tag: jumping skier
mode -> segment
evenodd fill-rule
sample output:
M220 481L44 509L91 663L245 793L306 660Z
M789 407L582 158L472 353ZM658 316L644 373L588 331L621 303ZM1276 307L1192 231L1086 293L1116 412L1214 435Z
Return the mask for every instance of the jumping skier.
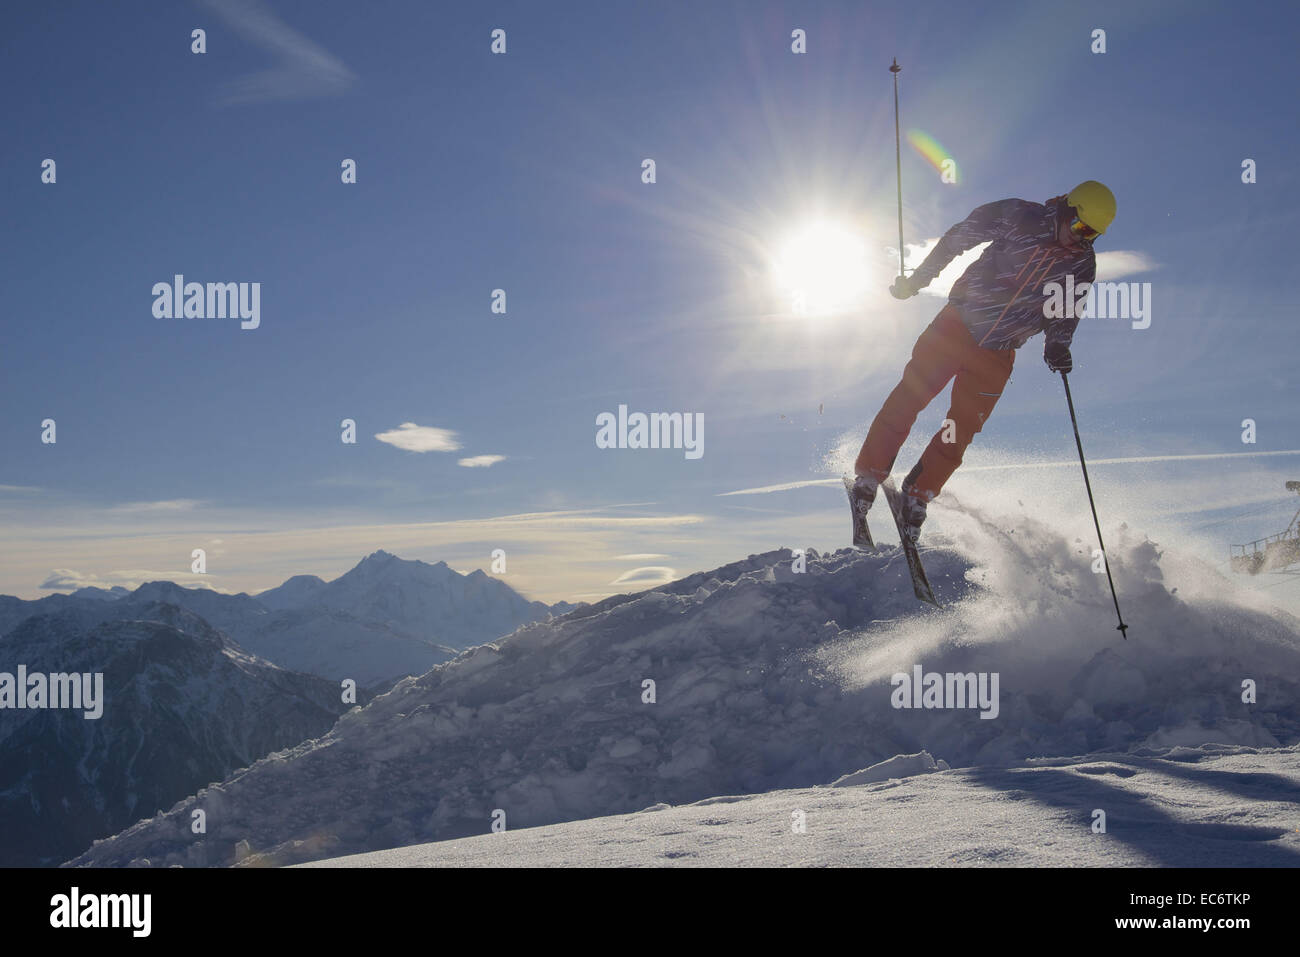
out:
M889 291L899 300L911 297L935 278L955 256L982 242L992 242L955 283L947 303L917 340L902 377L874 419L855 463L856 476L849 492L855 515L855 541L871 541L865 520L881 482L887 477L920 412L955 378L946 420L905 479L900 495L899 524L914 544L926 515L927 507L962 461L964 451L986 422L1012 373L1015 351L1037 332L1046 332L1044 357L1050 371L1069 373L1072 368L1070 346L1079 317L1047 319L1044 314L1044 285L1055 282L1064 287L1066 274L1073 274L1076 289L1095 280L1094 238L1106 231L1116 214L1116 199L1104 184L1090 180L1042 204L1012 198L978 207L963 221L953 226L911 276L899 276Z

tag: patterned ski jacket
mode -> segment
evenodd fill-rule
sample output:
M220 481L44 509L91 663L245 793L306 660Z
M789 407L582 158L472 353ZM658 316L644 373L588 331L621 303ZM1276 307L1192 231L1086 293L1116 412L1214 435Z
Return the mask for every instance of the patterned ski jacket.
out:
M911 277L917 289L926 286L955 256L976 245L991 241L978 260L968 267L952 288L948 302L959 310L962 320L978 344L991 349L1019 348L1037 332L1046 332L1045 348L1057 343L1069 347L1079 317L1048 319L1044 318L1045 285L1056 281L1064 290L1066 274L1073 274L1075 287L1095 280L1095 256L1090 241L1074 247L1062 246L1058 239L1059 218L1070 213L1063 195L1041 204L1012 198L977 207L966 219L950 228Z

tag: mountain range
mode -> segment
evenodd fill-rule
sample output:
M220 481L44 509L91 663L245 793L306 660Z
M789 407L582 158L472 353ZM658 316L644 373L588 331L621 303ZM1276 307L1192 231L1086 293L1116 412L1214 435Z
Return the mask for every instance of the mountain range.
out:
M382 690L405 675L419 675L464 649L509 633L524 624L569 612L576 606L562 602L553 606L529 601L504 582L478 570L464 575L444 564L402 559L380 549L362 560L345 574L329 582L310 575L293 576L280 585L254 595L221 593L211 589L184 587L169 581L149 581L133 591L84 588L70 595L59 594L32 601L0 595L0 637L32 614L67 614L84 623L139 616L140 605L170 603L194 613L248 651L287 669L334 679L354 679L360 687Z
M431 565L378 551L332 582L301 574L253 597L153 580L133 590L85 588L32 601L0 595L0 673L103 673L103 716L88 720L81 710L3 708L0 717L0 865L48 865L64 860L103 838L272 753L326 733L339 716L405 676L422 674L465 648L516 630L519 625L571 610L575 606L529 602L504 583L477 571L464 576L441 562ZM356 698L344 700L343 678L357 681Z
M75 709L4 709L0 717L0 866L51 865L87 848L94 839L103 838L266 755L325 733L348 707L334 681L285 670L248 654L195 614L170 603L136 604L132 618L88 624L76 614L35 615L26 619L3 638L4 671L14 673L17 661L31 673L103 674L102 714L94 719Z

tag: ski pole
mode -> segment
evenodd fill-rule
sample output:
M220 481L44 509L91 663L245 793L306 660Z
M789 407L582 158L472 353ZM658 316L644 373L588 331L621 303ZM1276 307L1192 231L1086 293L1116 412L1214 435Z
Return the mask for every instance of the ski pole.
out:
M896 149L897 207L898 213L900 278L904 276L904 256L903 223L901 193L901 153L899 125L898 75L901 69L894 56L890 71L893 75L895 115Z
M1123 622L1110 569L1089 480L1076 417L1066 373L1061 372L1071 419L1090 505L1102 553L1103 561L1119 622L1117 628L1127 641L1126 631L1129 626Z

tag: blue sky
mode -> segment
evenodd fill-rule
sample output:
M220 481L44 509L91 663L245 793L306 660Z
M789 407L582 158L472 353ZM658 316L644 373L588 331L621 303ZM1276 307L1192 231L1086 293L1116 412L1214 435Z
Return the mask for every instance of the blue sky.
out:
M1089 454L1100 459L1300 450L1294 407L1295 317L1291 288L1297 198L1294 59L1297 11L1274 4L455 3L176 3L118 9L91 2L5 11L0 47L3 70L6 313L0 363L0 514L10 546L0 560L0 592L35 597L58 585L132 583L157 576L255 592L300 571L334 577L372 549L486 569L491 548L507 549L509 582L534 598L597 597L781 545L841 546L847 535L842 493L823 484L731 497L720 493L835 478L943 298L894 301L885 291L896 244L891 56L901 61L903 125L936 137L960 164L952 185L903 145L906 240L921 249L977 205L1011 195L1040 202L1092 177L1115 190L1120 215L1099 246L1126 280L1152 282L1152 326L1085 320L1075 338L1073 385ZM1105 520L1183 536L1218 562L1227 543L1281 529L1291 512L1281 481L1300 475L1294 456L1101 464L1094 478ZM1059 381L1042 365L1040 337L1020 351L1013 383L955 481L1032 499L1025 507L1077 510L1083 502L1076 468L1018 469L1018 462L1071 462L1074 452ZM861 237L866 292L838 316L794 316L770 277L778 250L805 223L831 220ZM154 318L152 285L179 273L194 281L261 282L261 323ZM633 410L702 413L706 451L597 449L594 417L624 404ZM374 438L407 423L454 432L457 450L412 452ZM898 461L904 471L944 414L936 400ZM208 575L189 576L190 550L208 549ZM357 420L358 444L338 441L342 418ZM340 184L342 159L358 161L358 184ZM490 31L506 29L507 54L490 54ZM207 54L189 52L194 27L207 30ZM39 442L44 418L57 420L57 445ZM1092 29L1107 30L1107 53L1089 52ZM494 288L507 290L507 315L489 311ZM1242 159L1257 161L1258 183L1240 182ZM1258 443L1242 445L1242 419L1257 421ZM793 29L807 30L808 53L790 52ZM39 181L45 158L57 161L57 184ZM457 464L478 455L505 456L488 468ZM645 157L657 161L657 183L640 182Z

